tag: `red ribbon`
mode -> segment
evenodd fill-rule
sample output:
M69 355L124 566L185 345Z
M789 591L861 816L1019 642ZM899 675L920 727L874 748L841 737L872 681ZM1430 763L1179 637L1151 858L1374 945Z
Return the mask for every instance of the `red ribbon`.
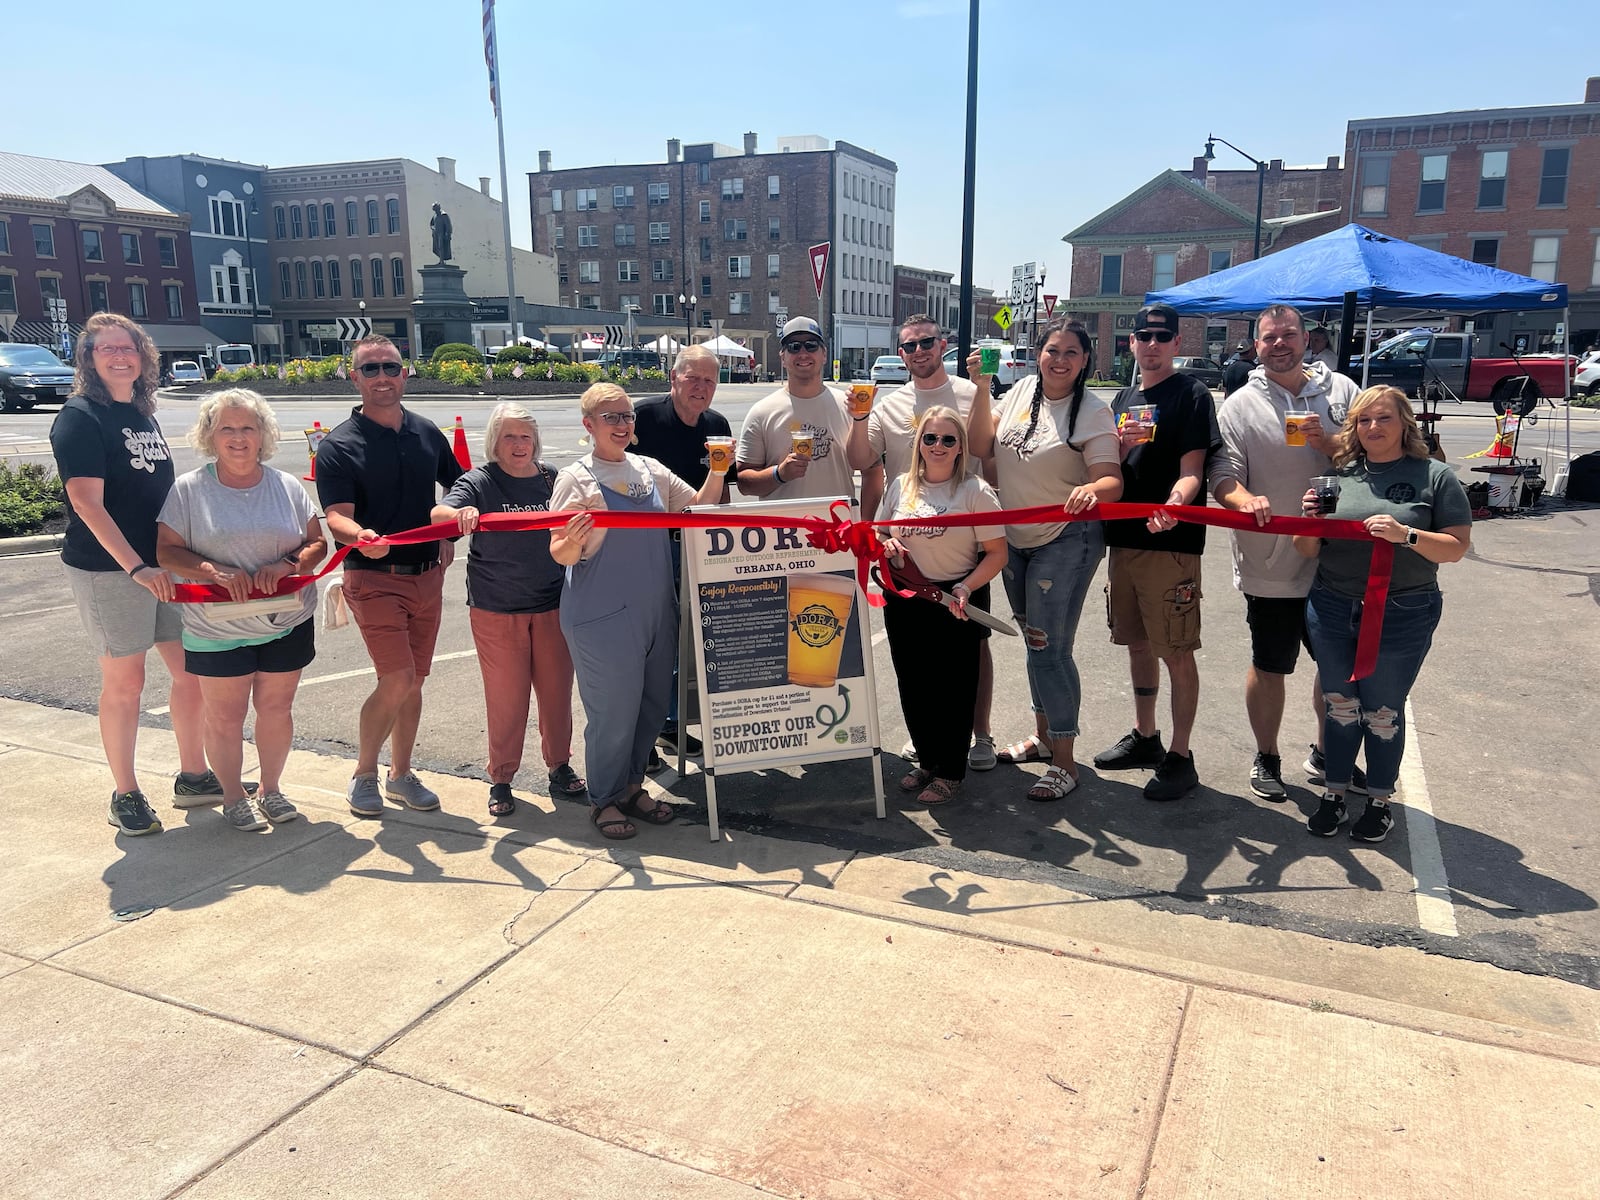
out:
M835 500L826 516L757 516L746 513L657 513L586 510L597 529L761 528L805 530L808 545L828 553L850 553L855 557L858 583L875 608L885 601L868 590L869 572L876 565L885 581L889 578L882 544L874 530L887 527L938 528L1039 524L1093 520L1145 519L1162 510L1180 521L1253 533L1373 542L1373 551L1363 603L1352 682L1370 675L1376 664L1394 556L1394 544L1373 536L1361 522L1337 519L1273 516L1262 526L1253 515L1216 508L1126 503L1099 503L1083 513L1068 513L1059 505L879 521L852 521L847 501ZM478 529L496 532L553 530L563 527L577 512L481 514ZM449 521L384 536L369 545L410 545L460 536L459 524ZM319 571L311 575L290 575L281 581L276 593L250 592L250 599L301 591L337 568L356 546L342 546ZM184 583L175 586L177 603L228 602L233 598L219 585ZM895 588L897 594L909 598L916 594Z

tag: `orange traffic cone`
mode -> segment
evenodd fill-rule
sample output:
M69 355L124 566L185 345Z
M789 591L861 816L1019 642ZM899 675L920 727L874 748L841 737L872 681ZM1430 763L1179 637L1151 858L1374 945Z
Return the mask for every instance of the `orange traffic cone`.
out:
M469 450L467 444L462 418L458 415L455 419L455 424L453 434L453 452L459 464L463 470L470 470L472 466Z
M308 448L309 464L308 473L301 478L305 481L315 482L316 472L315 464L318 445L324 436L320 421L314 421L314 429L308 432Z

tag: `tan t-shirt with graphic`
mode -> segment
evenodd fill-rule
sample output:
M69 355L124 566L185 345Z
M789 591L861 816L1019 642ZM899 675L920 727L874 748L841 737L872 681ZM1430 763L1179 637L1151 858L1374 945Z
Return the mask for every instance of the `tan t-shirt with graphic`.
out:
M1002 506L1009 509L1064 504L1073 489L1090 481L1090 466L1120 463L1120 445L1110 404L1088 392L1083 396L1070 444L1066 438L1072 403L1070 395L1059 403L1043 400L1031 436L1029 432L1032 401L1038 376L1029 376L1010 389L995 409L995 469ZM1021 550L1046 545L1061 533L1067 523L1007 525L1007 542Z
M739 436L737 456L740 469L777 467L792 451L794 429L812 436L812 460L805 476L785 481L763 499L772 501L841 496L855 500L855 474L848 463L845 447L849 418L842 393L825 386L818 397L796 398L786 389L777 390L756 403L748 412Z

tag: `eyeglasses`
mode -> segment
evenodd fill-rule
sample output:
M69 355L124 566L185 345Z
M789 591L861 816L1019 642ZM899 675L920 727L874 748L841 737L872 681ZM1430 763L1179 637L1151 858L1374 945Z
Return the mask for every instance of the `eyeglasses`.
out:
M621 412L613 411L603 411L594 414L607 424L612 426L631 425L636 422L636 414L632 411Z
M819 340L807 339L786 342L782 344L782 349L789 353L814 353L822 349L823 343Z
M362 363L357 369L366 378L375 378L381 374L390 377L399 377L404 369L401 363L392 361Z
M1173 331L1165 330L1141 330L1134 333L1135 340L1140 343L1147 343L1154 341L1160 344L1167 344L1173 341L1176 335Z
M937 445L946 448L955 448L959 442L959 438L955 435L941 435L930 433L922 433L921 438L922 445L932 447Z
M936 336L928 336L899 343L898 348L903 353L911 353L917 351L925 351L933 348L942 338Z
M95 344L94 351L107 357L137 357L140 352L137 347L130 345L111 345Z

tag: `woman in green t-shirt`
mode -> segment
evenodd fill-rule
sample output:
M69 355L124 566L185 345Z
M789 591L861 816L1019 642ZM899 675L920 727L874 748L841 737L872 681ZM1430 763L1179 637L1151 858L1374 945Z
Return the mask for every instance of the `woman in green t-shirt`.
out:
M1355 841L1382 842L1394 822L1389 807L1405 746L1404 714L1407 697L1428 651L1443 608L1437 578L1439 564L1460 561L1470 545L1471 509L1464 490L1451 467L1432 459L1408 399L1397 387L1368 388L1356 396L1334 441L1332 474L1339 483L1332 507L1327 489L1309 488L1302 501L1305 513L1361 521L1371 535L1397 545L1376 667L1368 677L1346 684L1353 671L1362 604L1372 553L1370 542L1297 536L1293 544L1302 555L1318 558L1318 571L1307 602L1307 628L1324 687L1326 790L1317 812L1306 823L1313 834L1331 837L1347 818L1345 795L1359 749L1366 754L1368 803L1349 831Z

